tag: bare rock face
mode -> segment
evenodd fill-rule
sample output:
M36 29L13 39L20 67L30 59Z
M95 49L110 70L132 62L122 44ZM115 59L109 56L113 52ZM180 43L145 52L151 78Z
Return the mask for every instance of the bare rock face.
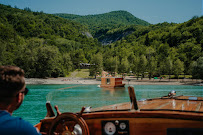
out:
M92 38L94 37L90 34L92 33L90 33L86 31L87 32L82 32L82 35L86 35L88 38Z
M130 31L126 31L121 33L116 33L109 35L108 34L103 38L98 40L103 44L101 45L107 45L117 41L123 38L124 37L125 37L130 34L134 32L131 30Z

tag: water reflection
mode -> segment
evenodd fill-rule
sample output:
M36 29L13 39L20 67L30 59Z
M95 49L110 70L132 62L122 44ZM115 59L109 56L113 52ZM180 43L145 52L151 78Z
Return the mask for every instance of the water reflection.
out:
M101 88L101 90L108 93L112 96L119 96L125 94L126 88L124 87L118 87L116 88Z

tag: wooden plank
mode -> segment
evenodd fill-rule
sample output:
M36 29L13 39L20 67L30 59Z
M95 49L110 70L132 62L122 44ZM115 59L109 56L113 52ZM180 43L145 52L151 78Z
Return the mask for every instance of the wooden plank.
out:
M163 108L161 109L169 109L180 110L185 111L183 110L188 111L197 111L197 108L199 111L200 107L200 102L202 101L196 101L182 100L175 100L177 101L173 102L167 106L166 106Z
M169 102L169 100L162 100L162 102L159 101L161 100L157 100L155 101L151 104L143 105L141 109L154 109L160 106Z
M160 109L165 109L178 110L185 110L185 101L183 100L173 100L170 102L171 103L166 106Z
M151 102L147 101L141 101L139 102L138 103L138 107L142 108L142 106L148 105L148 106L153 103L158 102L156 101L149 101Z
M182 104L181 105L182 101L181 103L176 101L177 100L172 100L168 102L170 103L169 104L165 106L164 106L161 108L159 109L166 109L175 110L179 110L179 109Z
M185 107L186 101L182 100L181 102L181 100L177 100L176 103L176 108L174 109L179 110L183 110L181 111L185 110Z
M170 101L157 107L154 109L161 109L171 103Z
M202 105L202 102L198 102L200 103L198 104L195 111L199 111Z
M195 111L199 103L199 101L186 101L185 106L185 110L190 111Z
M199 111L203 112L203 102L200 107Z

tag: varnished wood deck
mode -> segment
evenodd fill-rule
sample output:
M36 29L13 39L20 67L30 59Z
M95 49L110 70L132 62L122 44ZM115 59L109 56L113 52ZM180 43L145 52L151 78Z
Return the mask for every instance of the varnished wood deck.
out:
M140 111L154 110L167 111L175 111L196 112L203 113L203 98L201 97L197 97L197 100L189 100L191 99L189 98L194 99L188 96L177 96L179 97L170 98L166 97L153 99L149 99L136 102L138 103L138 107ZM130 110L131 108L131 103L129 102L126 103L116 104L115 105L105 106L93 109L92 110L92 111L109 110Z

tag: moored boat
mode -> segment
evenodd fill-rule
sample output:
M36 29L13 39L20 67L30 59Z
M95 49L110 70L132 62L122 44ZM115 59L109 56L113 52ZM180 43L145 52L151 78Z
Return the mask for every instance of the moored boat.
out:
M36 126L42 134L46 134L50 135L55 134L69 135L73 134L94 135L120 135L118 134L127 135L175 135L187 135L192 134L198 135L203 134L203 97L183 96L177 96L175 91L170 92L167 96L165 96L158 98L148 99L144 99L137 101L133 87L128 87L130 102L116 104L100 107L99 108L83 107L80 112L76 113L69 113L71 112L62 113L61 114L56 105L55 109L57 110L57 115L55 115L50 103L46 103L47 109L47 116L42 120Z

